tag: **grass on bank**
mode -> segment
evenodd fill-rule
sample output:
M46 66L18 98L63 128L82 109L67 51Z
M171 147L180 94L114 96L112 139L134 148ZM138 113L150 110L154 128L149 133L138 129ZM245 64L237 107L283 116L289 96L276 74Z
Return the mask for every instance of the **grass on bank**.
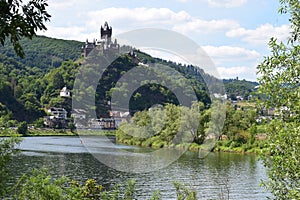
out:
M85 136L115 136L115 131L113 130L76 130L72 131L69 129L27 129L29 130L25 133L27 134L19 134L16 129L7 128L5 129L0 130L0 137L9 137L14 136L25 137L44 136L76 136L80 135Z
M267 154L268 143L267 140L256 140L252 143L248 142L243 144L232 140L212 141L214 140L208 141L207 141L203 144L200 145L195 143L191 143L173 144L169 144L168 145L166 141L162 141L157 137L154 137L142 142L139 140L135 140L134 138L121 140L117 137L117 142L123 144L138 146L145 147L149 147L155 149L164 148L168 148L181 149L193 151L212 151L219 152L242 153L266 154Z

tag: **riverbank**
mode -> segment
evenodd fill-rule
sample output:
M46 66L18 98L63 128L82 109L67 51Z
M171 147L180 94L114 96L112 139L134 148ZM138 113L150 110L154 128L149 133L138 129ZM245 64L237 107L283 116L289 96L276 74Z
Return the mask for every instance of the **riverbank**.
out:
M199 151L229 152L230 153L253 154L267 154L267 149L268 145L266 140L256 140L252 143L240 144L234 141L230 140L216 141L218 142L210 141L216 144L208 143L200 145L195 143L177 144L178 145L173 144L169 145L164 141L155 140L144 142L137 141L132 139L123 140L117 139L117 143L124 144L132 146L149 147L154 149L165 148L170 148L181 149L198 152ZM0 131L0 137L9 137L13 136L18 137L57 136L111 136L116 136L115 130L78 130L72 131L68 129L29 129L26 135L18 134L16 130L10 129L5 129Z
M147 140L146 142L135 141L134 139L121 140L117 138L117 143L135 146L145 147L149 147L154 149L165 148L170 148L181 149L198 152L201 151L225 152L231 153L250 154L255 154L259 155L268 153L267 148L268 148L268 144L267 140L256 140L252 143L250 143L240 144L236 142L231 140L216 141L209 141L204 144L199 145L199 144L194 143L174 144L169 145L166 141L153 140L152 142Z
M76 136L80 135L85 136L115 136L115 131L113 130L78 130L72 131L69 129L29 129L26 134L18 134L16 130L14 129L3 129L1 130L0 131L0 137L8 137L13 136L26 137L45 136Z

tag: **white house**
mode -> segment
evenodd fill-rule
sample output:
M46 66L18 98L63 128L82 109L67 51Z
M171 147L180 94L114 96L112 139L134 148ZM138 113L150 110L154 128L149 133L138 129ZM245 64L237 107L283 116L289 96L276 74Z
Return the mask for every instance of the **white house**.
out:
M243 101L245 99L241 96L236 96L236 99L240 101Z
M76 120L81 120L86 119L86 111L83 109L76 109L72 110L71 118L72 117Z
M223 95L219 93L215 93L213 94L215 98L220 99L224 100L223 101L227 100L228 97L226 93Z
M60 92L60 96L63 97L70 97L71 94L70 93L66 86L62 88Z
M49 111L47 112L51 114L52 118L60 119L65 120L67 119L67 111L63 108L58 108L52 107L50 108L46 111Z

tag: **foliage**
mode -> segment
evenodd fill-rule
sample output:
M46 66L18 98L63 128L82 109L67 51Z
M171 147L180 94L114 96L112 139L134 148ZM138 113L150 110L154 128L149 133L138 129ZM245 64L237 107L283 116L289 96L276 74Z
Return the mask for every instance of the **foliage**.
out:
M38 30L48 30L44 24L51 17L46 10L47 5L46 0L30 0L27 4L23 4L22 0L10 0L6 1L2 0L0 2L0 7L1 11L0 16L0 24L1 28L0 35L0 41L3 46L8 37L13 45L15 51L20 57L24 57L24 52L22 47L20 43L20 38L25 37L31 39L35 35Z
M116 132L117 140L119 142L127 143L158 148L170 145L195 142L201 144L204 140L207 133L207 128L209 120L209 116L207 116L207 111L203 110L200 111L198 105L203 106L203 103L196 103L190 108L182 106L177 106L172 104L168 104L164 107L160 106L150 108L148 111L144 111L136 112L132 119L132 123L123 123Z
M19 70L21 69L26 70L27 74L33 76L40 75L44 74L52 69L59 68L64 61L74 61L80 58L81 52L81 48L84 43L77 41L51 38L44 36L34 36L31 40L26 38L21 38L20 42L23 47L26 56L23 58L18 57L14 52L12 44L8 43L3 47L0 48L0 61L5 64L14 65Z
M15 149L15 146L21 141L20 139L15 137L12 137L8 139L0 138L0 197L2 197L6 195L9 191L7 183L8 183L9 176L7 168L7 165L12 158L12 156L18 152L19 151Z
M234 101L237 100L237 96L241 96L244 100L246 100L250 99L250 95L252 95L252 97L256 95L256 88L254 87L258 86L258 83L244 80L233 79L229 79L227 80L223 80L226 93L229 98Z
M154 191L152 196L150 200L160 200L161 198L161 194L159 190L155 191Z
M27 122L23 121L24 122L19 123L17 128L17 132L20 134L25 135L28 131L28 127Z
M69 105L65 107L69 111L71 106L70 99L65 99L59 98L59 92L61 88L57 88L60 86L67 86L69 90L73 84L74 79L76 75L78 65L80 64L70 60L77 60L80 55L80 48L82 44L81 42L54 39L41 36L36 36L32 40L26 39L20 39L26 55L25 59L21 59L13 53L12 45L8 44L4 47L0 48L0 103L6 107L5 115L8 119L7 121L13 119L19 121L26 121L30 123L41 117L45 116L45 113L42 108L48 106L62 106ZM57 77L54 80L55 73ZM4 116L1 112L1 117Z
M276 199L300 199L300 142L300 91L299 83L300 77L300 51L299 38L300 30L299 28L300 18L299 14L300 4L299 0L280 0L281 6L279 13L289 13L292 32L287 45L272 38L269 43L271 51L271 55L265 58L263 62L257 67L261 77L259 81L261 85L260 92L268 98L260 104L267 108L275 108L277 114L277 118L272 120L268 128L270 145L269 146L270 156L263 158L265 165L268 169L269 180L263 183L272 193Z
M125 185L121 186L117 184L110 190L106 190L103 186L99 184L93 179L89 179L82 183L70 179L64 176L59 178L54 178L50 175L46 169L35 169L28 175L23 175L13 189L15 194L14 193L14 198L22 200L30 200L37 199L41 200L56 199L60 199L62 200L67 199L98 200L120 200L118 199L127 200L131 200L136 199L135 195L135 180L128 180ZM161 199L160 191L156 191L151 198L153 200L157 200ZM181 185L178 191L178 195L183 191L185 195L191 192L182 186Z
M195 104L190 108L168 104L166 106L162 107L157 106L149 109L148 111L136 112L133 117L131 122L122 124L116 131L117 141L122 143L126 143L132 145L137 145L158 148L177 145L187 143L195 143L188 148L194 150L203 149L207 149L207 147L202 145L204 141L208 144L206 139L210 132L216 135L222 135L225 139L224 143L220 141L214 150L235 151L244 152L251 150L258 149L257 151L265 148L256 147L256 137L258 133L258 129L256 123L257 114L255 109L250 107L246 108L242 107L238 108L230 104L226 104L226 117L222 131L216 129L220 128L213 125L215 124L222 123L217 121L217 119L212 120L212 112L219 113L213 110L217 107L213 107L205 110L202 102ZM265 130L260 130L259 134L265 134ZM216 118L221 116L215 116Z
M40 118L35 121L33 123L34 128L43 128L44 126L44 119L42 118Z
M146 64L141 65L137 60L129 55L125 54L119 56L111 63L106 63L108 56L101 53L94 52L96 56L92 55L85 60L82 64L82 68L80 72L80 80L76 78L76 85L79 91L74 92L79 93L78 98L83 96L96 97L96 109L97 117L108 117L109 115L110 106L107 102L111 101L113 95L118 98L113 99L123 99L129 97L129 109L132 115L133 113L147 109L156 104L160 104L164 105L168 103L179 105L178 100L172 89L180 91L183 95L188 96L194 93L197 99L203 102L207 106L211 103L205 85L204 80L199 78L201 76L200 72L190 70L188 71L186 66L179 65L159 59L157 59L139 52L138 58ZM121 77L127 80L135 80L132 82L138 86L135 91L131 91L130 84L125 81L120 81ZM100 80L97 83L91 84L91 80ZM108 66L104 69L99 68L99 66ZM86 110L89 110L90 105L86 105ZM162 79L165 84L158 82ZM113 105L120 103L118 102L112 102ZM123 108L118 105L118 109L122 110ZM91 85L97 85L95 89ZM80 102L80 98L75 100ZM125 78L121 76L126 74ZM189 89L186 85L191 86Z
M99 184L93 179L89 179L82 183L70 179L64 176L59 178L54 178L50 175L46 169L34 169L31 173L27 175L23 175L13 189L14 193L14 198L22 200L32 200L37 199L41 200L56 199L60 199L62 200L67 199L98 200L132 200L136 199L135 180L128 180L125 185L120 185L116 184L111 190L106 190L103 186ZM173 183L176 191L176 195L178 200L196 200L197 198L196 191L187 187L183 185L180 182L176 181ZM153 200L158 200L162 199L160 191L155 191L150 199Z
M223 129L223 134L227 136L228 138L229 139L238 142L240 145L248 142L248 140L255 137L255 133L252 131L250 134L250 128L255 125L256 121L256 110L252 108L242 108L244 107L238 108L227 103L226 108L226 117Z
M18 121L26 121L30 123L44 116L43 107L64 107L69 113L71 110L71 98L61 98L58 93L65 85L72 92L74 81L78 72L78 68L83 62L79 59L82 42L62 40L44 37L45 36L35 36L32 40L24 39L20 39L26 56L23 60L16 56L10 44L0 49L0 95L0 101L7 109L7 113L11 112L9 119L14 119ZM130 56L125 54L118 57L105 71L96 88L80 83L80 93L79 97L86 95L92 95L96 96L97 117L109 117L109 108L108 103L113 92L117 92L126 95L126 85L116 86L116 84L122 75L138 65ZM135 91L130 100L130 109L132 113L149 108L155 104L161 104L171 103L178 104L176 97L168 88L149 82ZM195 67L191 66L185 66L155 58L139 52L142 62L149 62L167 66L176 70L189 80L191 85L196 93L197 98L203 102L207 107L210 102L202 76L211 77ZM173 74L167 74L162 78L172 82L172 85L177 86L182 85L182 78L172 78ZM96 74L93 66L86 65L81 73L87 78ZM186 89L186 93L192 92ZM89 110L89 106L85 109Z
M290 18L289 21L291 24L292 31L290 36L289 41L293 43L294 42L298 41L299 42L300 27L300 23L299 8L300 8L298 0L279 0L280 4L281 2L281 6L279 9L279 13L284 14L288 13L290 14Z
M182 184L177 181L173 181L175 182L173 183L176 190L177 198L179 200L197 200L197 198L196 191L195 191L192 189L187 188L187 187L182 185Z

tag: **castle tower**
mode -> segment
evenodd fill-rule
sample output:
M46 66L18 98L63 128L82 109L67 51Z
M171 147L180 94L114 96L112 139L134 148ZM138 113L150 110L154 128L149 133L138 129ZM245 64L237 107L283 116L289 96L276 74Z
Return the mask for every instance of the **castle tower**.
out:
M103 28L101 25L101 31L100 29L101 35L101 40L102 38L105 42L106 47L107 46L111 44L112 28L113 27L109 27L108 23L106 21Z

